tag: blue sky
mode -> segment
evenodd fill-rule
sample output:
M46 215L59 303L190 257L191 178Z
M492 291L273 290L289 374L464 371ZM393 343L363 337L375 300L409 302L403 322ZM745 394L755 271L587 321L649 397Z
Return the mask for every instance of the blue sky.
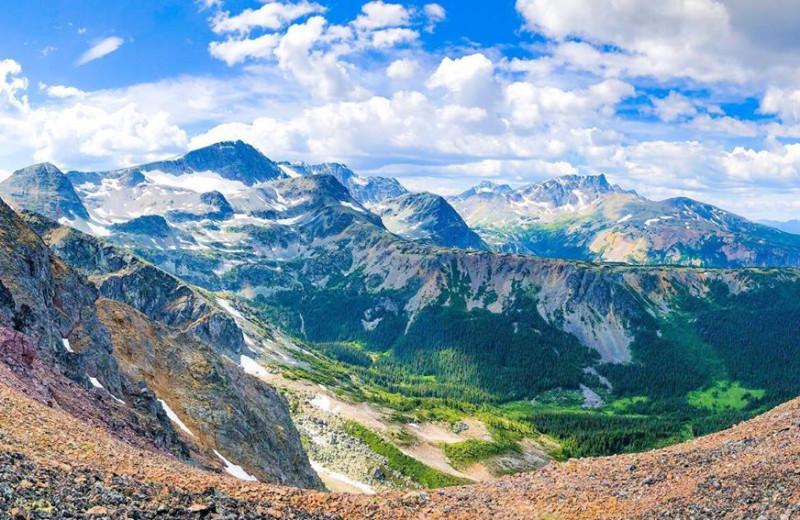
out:
M363 174L394 175L411 188L453 193L485 179L519 184L568 173L606 173L612 180L654 198L684 195L715 203L754 218L800 218L800 15L791 0L775 0L767 10L745 0L641 1L598 0L400 1L221 0L103 1L35 0L6 4L0 30L0 177L31 162L50 161L65 169L105 169L162 158L223 139L245 139L274 159L346 162Z

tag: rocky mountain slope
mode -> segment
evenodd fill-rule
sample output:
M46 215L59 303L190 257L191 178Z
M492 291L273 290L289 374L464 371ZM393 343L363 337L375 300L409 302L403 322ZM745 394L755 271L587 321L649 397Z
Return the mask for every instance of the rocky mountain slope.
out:
M390 231L406 239L425 241L436 245L466 249L486 250L486 246L477 234L473 232L443 197L430 193L409 193L396 179L383 177L361 177L344 165L335 163L326 163L315 165L303 163L280 163L283 169L289 176L331 175L347 188L352 197L365 207L382 218L384 226Z
M380 216L387 229L407 239L425 241L436 245L461 249L486 250L487 247L476 233L472 231L454 209L440 196L428 193L407 193L398 197L386 199L370 207L373 212Z
M1 345L8 377L14 376L28 394L129 438L133 437L204 467L231 467L219 453L227 454L261 479L312 487L321 485L309 465L284 400L271 389L227 359L244 350L243 337L233 319L193 289L148 264L80 232L59 226L37 215L28 215L30 226L4 204L0 204L0 290L3 302L0 318ZM102 399L96 407L81 404L81 394L88 403ZM30 225L49 241L51 250ZM91 278L89 282L77 270Z
M190 468L172 458L137 449L62 412L33 401L3 384L0 388L0 400L4 412L0 420L0 458L5 461L0 477L0 509L8 514L44 518L56 511L100 518L112 511L149 511L168 518L193 518L228 512L244 518L370 518L374 519L593 518L618 519L681 518L791 518L798 513L800 482L800 404L797 399L735 428L662 450L607 458L592 458L552 464L536 473L507 477L491 483L424 492L382 494L377 497L320 493L240 481Z
M748 220L718 208L686 198L652 201L609 183L604 176L581 176L571 175L515 189L484 183L448 200L470 226L495 250L592 261L619 262L634 264L662 264L719 267L775 267L800 265L800 241L797 237Z

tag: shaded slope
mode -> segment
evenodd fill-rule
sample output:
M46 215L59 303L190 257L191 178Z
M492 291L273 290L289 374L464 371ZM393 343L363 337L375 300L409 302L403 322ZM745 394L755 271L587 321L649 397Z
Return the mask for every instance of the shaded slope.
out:
M319 487L320 483L301 447L299 436L291 420L285 400L270 387L245 374L237 364L240 355L247 351L242 333L231 316L221 310L216 303L189 285L128 253L81 232L57 226L34 215L26 215L56 253L95 284L102 298L97 304L100 320L106 327L115 346L114 357L129 380L146 384L178 414L191 432L188 439L199 446L209 464L218 464L213 455L214 449L261 479L307 487Z

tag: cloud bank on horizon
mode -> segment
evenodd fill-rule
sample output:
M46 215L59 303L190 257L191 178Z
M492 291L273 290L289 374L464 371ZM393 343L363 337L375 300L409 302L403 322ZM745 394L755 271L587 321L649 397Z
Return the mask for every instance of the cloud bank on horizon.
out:
M0 46L0 176L29 162L50 161L67 168L110 168L158 159L221 140L243 139L275 160L344 161L362 174L395 175L411 188L453 193L485 179L515 184L570 173L606 173L613 181L654 198L683 195L711 202L753 218L800 218L800 32L800 14L791 0L775 0L767 8L745 0L520 0L487 4L475 1L401 2L201 0L190 5L195 28L171 39L159 33L158 48L146 47L148 33L137 34L137 24L110 28L122 34L97 38L76 19L72 33L84 47L63 70L36 66L30 77L26 61ZM175 66L150 77L132 75L128 61L135 53L175 54ZM492 8L512 22L483 29L461 25ZM65 41L42 42L37 60L63 59ZM180 54L188 44L203 51L189 61ZM102 66L104 74L92 76L92 68ZM107 72L120 71L118 82Z

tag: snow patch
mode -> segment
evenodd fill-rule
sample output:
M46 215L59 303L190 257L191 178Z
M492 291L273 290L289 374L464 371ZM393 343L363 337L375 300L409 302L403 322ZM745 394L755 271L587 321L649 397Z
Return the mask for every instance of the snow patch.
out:
M365 331L374 331L383 319L382 317L379 317L371 321L361 320L362 325Z
M644 222L645 226L648 226L653 223L664 220L670 220L675 218L672 216L661 216L655 218L649 219Z
M251 357L245 355L241 355L240 360L240 365L245 373L259 377L265 377L269 374L267 370Z
M361 482L354 480L347 476L337 472L328 469L313 460L309 460L312 468L318 475L327 477L332 480L338 481L348 486L354 487L366 494L375 494L375 490L373 487Z
M622 223L626 222L632 218L632 214L629 213L623 217L617 220L617 223Z
M100 389L106 390L107 393L116 401L122 404L125 404L125 402L115 396L110 392L104 388L104 386L100 383L98 379L94 378L95 377L88 376L88 378L93 387Z
M305 215L301 215L294 217L290 218L278 219L275 222L281 225L288 226L294 225L295 224L299 222Z
M153 184L174 188L178 188L199 193L205 193L213 191L218 191L225 195L232 195L249 189L244 183L224 178L214 171L196 172L189 174L176 176L157 170L151 170L153 171L143 172L145 178Z
M170 420L174 423L183 431L189 435L193 437L195 436L191 431L181 420L177 415L169 406L163 399L158 399L162 407Z
M93 235L99 236L101 237L110 236L111 232L104 226L92 223L87 221L86 224Z
M279 165L279 168L288 176L292 178L302 177L302 175L292 168L286 165Z
M217 298L217 302L219 306L235 320L246 321L244 317L238 310L234 308L230 302L226 300L221 298Z
M229 474L241 480L253 482L258 482L258 479L249 474L240 466L234 464L228 460L222 455L218 451L214 450L215 455L225 464L225 471Z
M69 340L66 338L62 338L62 343L66 351L70 353L75 353L75 352L71 347Z
M335 413L339 410L339 406L334 406L331 400L328 396L321 394L316 394L314 398L310 402L311 405L327 413Z
M340 201L340 204L343 206L361 213L364 213L364 210L358 207L351 203L343 201Z

